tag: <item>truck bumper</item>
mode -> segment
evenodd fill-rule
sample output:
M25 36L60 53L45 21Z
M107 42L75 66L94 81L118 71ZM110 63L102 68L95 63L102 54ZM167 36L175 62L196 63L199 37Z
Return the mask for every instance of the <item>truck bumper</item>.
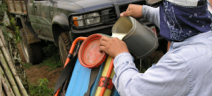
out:
M71 35L71 37L73 40L80 36L86 37L92 34L99 33L106 34L111 36L112 34L112 30L111 32L112 28L113 25L109 25L111 26L107 26L94 28L87 30L79 31L81 32L77 31L80 33L75 33L77 32L76 30L74 34L72 30L69 31L69 32Z

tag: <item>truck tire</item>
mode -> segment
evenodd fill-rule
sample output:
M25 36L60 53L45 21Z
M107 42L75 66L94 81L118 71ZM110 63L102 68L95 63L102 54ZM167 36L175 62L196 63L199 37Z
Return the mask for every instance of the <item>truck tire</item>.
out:
M40 42L33 43L27 44L27 40L26 42L27 38L24 36L26 35L22 35L22 39L20 43L21 47L19 50L19 52L23 52L19 54L24 56L20 56L20 57L24 57L26 59L22 60L27 62L26 63L38 64L39 63L42 61L42 48L40 44ZM20 33L24 33L23 27L20 31L22 32Z
M71 44L71 41L68 33L62 32L59 36L58 42L59 48L60 59L62 64L64 65L67 58L67 56L69 52Z

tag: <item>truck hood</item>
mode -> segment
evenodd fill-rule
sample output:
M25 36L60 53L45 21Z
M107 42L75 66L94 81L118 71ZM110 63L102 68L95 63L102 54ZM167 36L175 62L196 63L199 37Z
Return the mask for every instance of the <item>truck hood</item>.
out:
M81 0L79 1L75 1L75 3L82 7L84 10L85 11L89 11L102 8L109 6L111 6L111 5L116 3L117 4L126 3L130 2L129 3L133 1L143 1L141 0Z

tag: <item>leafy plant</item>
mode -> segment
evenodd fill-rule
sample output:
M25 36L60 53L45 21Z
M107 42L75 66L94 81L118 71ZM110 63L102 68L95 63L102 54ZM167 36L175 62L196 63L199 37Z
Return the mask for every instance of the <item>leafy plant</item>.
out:
M6 4L2 3L0 3L0 7L1 5L0 10L0 15L4 15L4 13L7 9L7 8Z
M32 66L34 65L30 63L31 64L27 63L22 63L23 67L26 69L30 69L31 65Z
M59 51L57 47L55 47L54 43L47 43L47 46L42 47L44 48L42 48L44 55L45 58L50 57L53 55L56 55ZM46 43L44 44L46 45Z
M20 27L16 26L14 18L13 17L10 21L10 25L7 29L7 26L3 24L2 27L1 27L5 38L7 42L14 43L15 45L21 41L21 38L19 28Z
M19 29L19 26L16 26L15 19L13 18L11 18L10 22L10 26L13 31L14 31L13 35L15 36L14 41L16 44L21 41L21 37Z
M44 57L45 60L43 60L42 65L45 65L51 68L48 70L52 70L59 67L62 67L62 65L60 61L60 57L58 53L59 53L59 51L57 47L55 47L53 43L47 43L49 44L41 49L43 49Z
M10 24L12 25L8 26L7 26L3 23L0 27L1 28L6 42L11 56L13 57L14 61L21 61L19 54L16 52L18 52L17 43L21 41L21 38L19 28L20 27L16 26L14 19L13 17L10 21Z
M5 3L1 2L0 5L0 21L2 21L4 16L4 14L7 9L7 5Z
M51 84L48 80L49 79L43 78L45 79L39 79L37 82L38 85L36 85L32 83L30 84L29 89L29 94L32 96L52 96L53 94L53 92L54 90L50 88L48 88L48 85Z
M52 56L43 61L42 65L46 65L46 66L50 67L49 71L56 69L54 68L62 67L62 64L61 64L59 55L52 55Z

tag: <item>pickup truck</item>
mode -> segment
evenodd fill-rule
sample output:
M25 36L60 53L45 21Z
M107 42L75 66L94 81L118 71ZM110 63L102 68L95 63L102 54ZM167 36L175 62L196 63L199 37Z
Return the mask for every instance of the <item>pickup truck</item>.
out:
M16 24L20 27L21 31L22 39L20 46L21 49L26 62L36 64L42 61L42 49L40 45L41 41L45 40L54 42L55 46L58 46L60 55L61 63L64 64L68 54L72 41L76 38L80 36L86 36L90 35L94 33L102 33L106 34L111 35L111 30L114 23L118 20L120 13L126 10L129 4L142 4L140 5L147 4L145 0L27 0L7 0L9 12L16 18ZM153 24L141 18L140 21L148 26L154 26Z

